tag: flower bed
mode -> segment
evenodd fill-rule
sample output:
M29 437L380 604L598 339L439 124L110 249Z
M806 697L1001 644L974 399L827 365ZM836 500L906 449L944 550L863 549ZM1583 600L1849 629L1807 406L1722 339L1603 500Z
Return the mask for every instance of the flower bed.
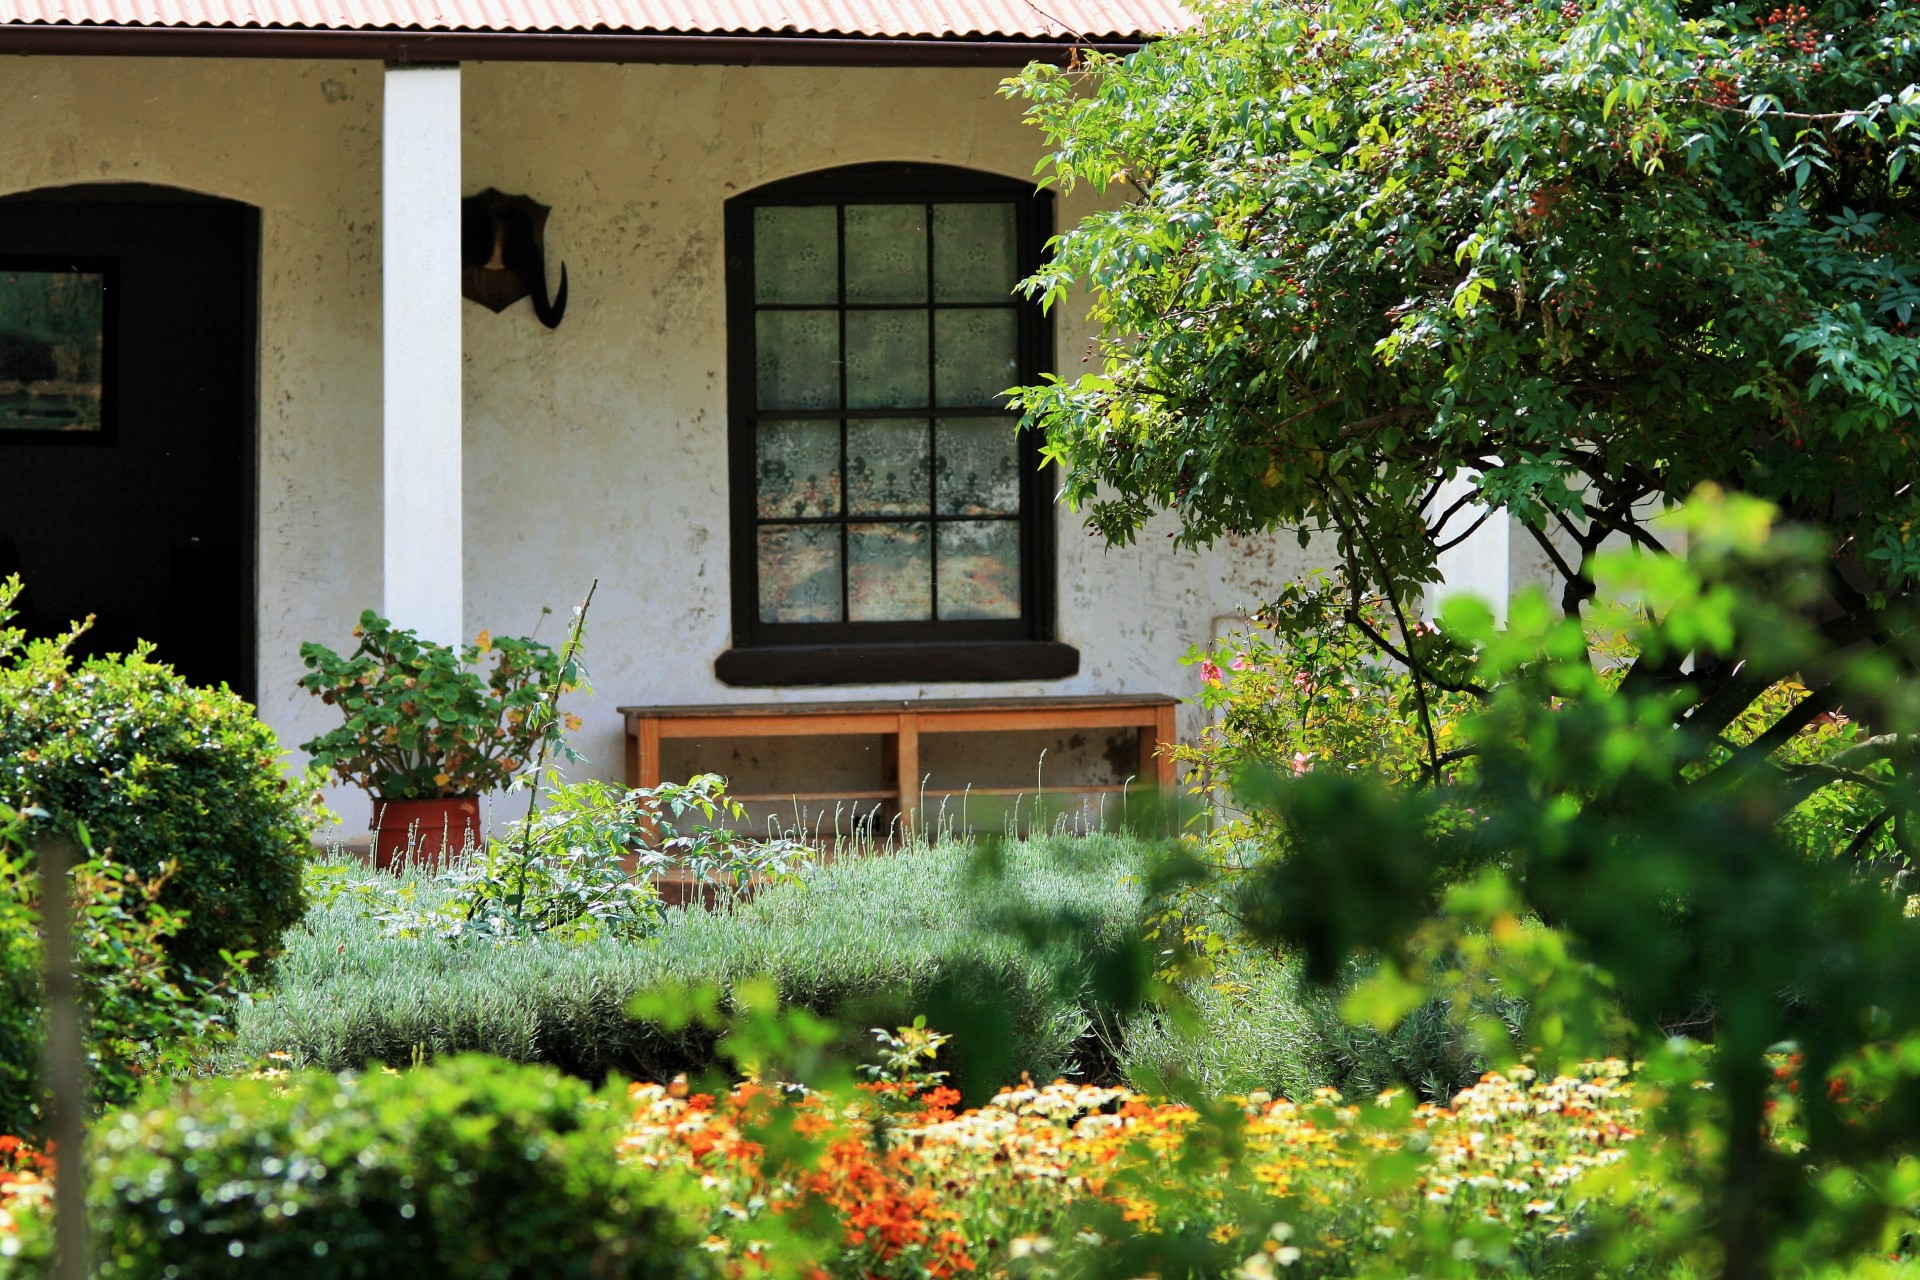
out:
M564 1087L566 1115L598 1113L590 1143L570 1153L567 1176L645 1189L671 1217L650 1219L642 1202L608 1199L552 1238L557 1249L586 1240L701 1241L700 1249L675 1248L684 1275L851 1280L1099 1274L1220 1276L1248 1280L1298 1276L1452 1274L1465 1259L1476 1276L1633 1275L1648 1270L1614 1227L1650 1192L1633 1178L1592 1175L1623 1160L1642 1130L1623 1064L1608 1060L1569 1076L1489 1075L1442 1108L1390 1094L1356 1105L1327 1090L1303 1104L1257 1096L1213 1106L1153 1101L1123 1089L1061 1083L1005 1089L980 1109L959 1110L953 1089L883 1082L836 1094L745 1082L722 1096L690 1092L685 1084L632 1086L624 1124L578 1086ZM286 1253L284 1221L192 1207L242 1173L266 1200L298 1199L303 1231L330 1233L328 1213L375 1231L408 1229L358 1187L294 1179L274 1153L339 1141L309 1108L350 1107L351 1079L317 1075L222 1083L219 1127L232 1159L187 1144L171 1159L205 1164L206 1185L167 1191L163 1214L182 1217L184 1235L123 1203L128 1178L152 1192L149 1144L207 1109L127 1113L104 1135L95 1193L102 1248L126 1266L167 1250L193 1257ZM49 1162L0 1138L0 1275L46 1257ZM454 1097L446 1080L498 1090L535 1081L526 1070L472 1059L416 1074L364 1076L358 1088L408 1099ZM413 1135L393 1135L389 1162L414 1160ZM510 1176L523 1211L527 1172ZM360 1125L389 1125L369 1110ZM1604 1267L1594 1251L1612 1244Z
M868 1084L856 1101L745 1084L723 1097L687 1093L685 1086L634 1085L634 1120L621 1152L657 1171L683 1170L696 1177L708 1217L706 1247L739 1276L791 1248L789 1218L812 1223L813 1265L831 1276L865 1277L1023 1274L1040 1260L1063 1266L1085 1249L1180 1247L1187 1266L1259 1280L1274 1274L1349 1274L1363 1261L1466 1248L1501 1264L1502 1273L1532 1274L1577 1249L1589 1218L1579 1184L1590 1171L1617 1162L1641 1128L1623 1063L1590 1063L1578 1075L1541 1079L1523 1068L1508 1076L1490 1074L1442 1108L1391 1095L1357 1106L1326 1090L1303 1105L1259 1096L1206 1112L1176 1103L1156 1103L1122 1089L1056 1083L1004 1090L985 1107L957 1113L952 1089Z

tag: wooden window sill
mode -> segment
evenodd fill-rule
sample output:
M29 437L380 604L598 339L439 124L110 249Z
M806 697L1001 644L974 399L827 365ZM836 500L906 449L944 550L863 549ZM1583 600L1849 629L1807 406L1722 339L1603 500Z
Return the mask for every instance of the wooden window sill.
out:
M988 641L799 646L729 649L715 660L715 673L724 684L737 687L818 686L923 682L984 682L1059 679L1077 675L1080 663L1078 650L1067 644L1042 641Z

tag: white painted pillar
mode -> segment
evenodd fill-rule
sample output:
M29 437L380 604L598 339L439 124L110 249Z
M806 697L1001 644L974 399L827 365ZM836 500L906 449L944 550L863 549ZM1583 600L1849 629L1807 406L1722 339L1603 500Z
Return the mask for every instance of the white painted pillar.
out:
M1427 612L1431 619L1439 602L1451 594L1469 594L1479 597L1491 607L1496 619L1504 624L1510 593L1511 555L1511 520L1505 514L1495 514L1484 521L1467 539L1440 553L1437 562L1443 579L1430 596ZM1444 484L1431 509L1436 514L1444 512L1474 487L1470 477L1460 475ZM1442 541L1457 537L1485 515L1485 507L1469 503L1451 518L1442 534Z
M456 643L463 637L461 296L460 263L461 113L459 66L388 66L385 75L382 202L384 569L384 612L394 623L439 643Z

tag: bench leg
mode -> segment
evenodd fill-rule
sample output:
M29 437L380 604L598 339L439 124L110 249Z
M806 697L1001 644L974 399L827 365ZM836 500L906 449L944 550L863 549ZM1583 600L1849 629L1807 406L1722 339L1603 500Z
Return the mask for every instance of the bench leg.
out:
M629 721L626 748L626 769L628 786L636 788L650 788L660 785L661 775L659 722L649 717Z
M661 772L659 722L651 717L628 720L626 744L626 780L629 788L652 788L659 785ZM656 846L662 834L654 823L643 823L642 839L649 846Z
M920 819L919 809L921 778L918 724L916 714L909 712L900 715L899 732L894 736L894 771L899 798L899 807L903 828L910 833L918 830Z
M1162 746L1171 748L1176 739L1175 708L1168 706L1154 709L1155 720L1152 724L1140 726L1138 733L1138 780L1140 784L1164 790L1172 789L1176 781L1175 761L1161 750Z

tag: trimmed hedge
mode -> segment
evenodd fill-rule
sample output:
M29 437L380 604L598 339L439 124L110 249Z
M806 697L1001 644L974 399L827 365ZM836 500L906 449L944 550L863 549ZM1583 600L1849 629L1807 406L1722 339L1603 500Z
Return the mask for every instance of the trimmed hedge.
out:
M547 1063L592 1080L613 1073L655 1081L715 1064L712 1034L696 1028L673 1031L626 1013L634 994L671 984L726 986L751 976L771 977L786 1001L837 1018L852 1050L865 1054L871 1027L906 1024L919 1013L941 1028L961 1031L949 1069L982 1092L1024 1071L1044 1079L1073 1069L1100 1047L1090 1033L1102 958L1132 935L1139 890L1122 882L1141 857L1137 844L1119 837L1020 842L1007 846L1005 876L971 885L965 852L949 847L847 861L815 869L801 885L770 888L732 911L671 910L659 935L646 942L463 944L386 937L350 892L316 905L289 938L270 991L246 1001L236 1014L235 1065L266 1062L268 1053L289 1055L289 1066L340 1069L482 1050L514 1061ZM1073 923L1034 952L1016 934L1018 921L1045 914ZM416 893L434 892L429 882L412 880Z
M53 642L34 642L0 665L0 801L17 809L40 807L64 824L84 823L96 851L146 877L175 864L160 893L161 905L187 915L184 925L166 944L172 963L206 976L223 973L222 950L271 956L304 909L302 874L311 849L305 793L282 770L280 745L249 704L227 690L195 688L166 666L139 654L74 661Z

